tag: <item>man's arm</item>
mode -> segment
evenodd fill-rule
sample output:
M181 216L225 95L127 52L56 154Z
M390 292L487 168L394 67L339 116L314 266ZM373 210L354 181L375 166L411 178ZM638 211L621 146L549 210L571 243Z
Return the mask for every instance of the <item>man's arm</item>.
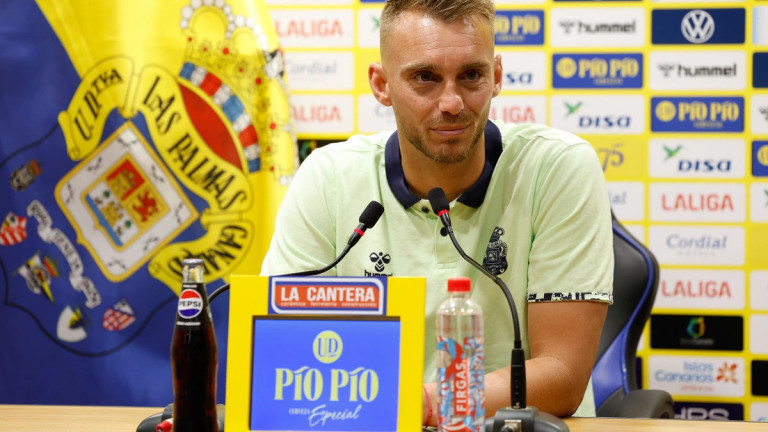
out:
M531 352L531 358L526 361L527 404L537 407L541 411L562 417L573 414L580 405L588 383L594 363L601 332L607 311L608 303L585 301L564 301L562 302L543 302L529 304L529 332ZM499 409L510 405L510 368L505 368L486 375L486 406L489 416Z

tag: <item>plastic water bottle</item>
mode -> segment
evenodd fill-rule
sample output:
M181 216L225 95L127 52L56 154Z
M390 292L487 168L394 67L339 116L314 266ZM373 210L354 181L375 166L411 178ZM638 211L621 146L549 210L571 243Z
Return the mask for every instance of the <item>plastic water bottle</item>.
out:
M485 404L484 379L483 320L481 308L470 299L471 279L464 277L448 279L448 289L449 297L438 308L436 325L437 341L438 430L442 432L470 431L479 432L484 431Z

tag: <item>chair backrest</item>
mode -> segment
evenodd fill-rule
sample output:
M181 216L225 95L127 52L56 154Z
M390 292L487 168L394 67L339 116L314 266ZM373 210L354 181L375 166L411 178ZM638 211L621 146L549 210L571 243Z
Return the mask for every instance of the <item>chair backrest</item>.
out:
M613 221L614 271L613 296L614 302L609 308L599 344L596 364L593 369L592 378L597 416L610 416L625 395L638 387L635 367L637 346L644 327L650 316L659 281L659 266L653 254L639 241L630 234L614 216Z

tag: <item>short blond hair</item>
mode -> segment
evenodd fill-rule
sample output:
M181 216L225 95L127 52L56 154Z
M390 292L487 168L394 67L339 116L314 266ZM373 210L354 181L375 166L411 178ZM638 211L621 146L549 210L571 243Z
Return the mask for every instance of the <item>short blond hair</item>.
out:
M416 11L441 21L449 23L468 18L478 17L492 28L495 16L495 8L493 0L387 0L380 18L380 38L382 43L400 15L408 11Z

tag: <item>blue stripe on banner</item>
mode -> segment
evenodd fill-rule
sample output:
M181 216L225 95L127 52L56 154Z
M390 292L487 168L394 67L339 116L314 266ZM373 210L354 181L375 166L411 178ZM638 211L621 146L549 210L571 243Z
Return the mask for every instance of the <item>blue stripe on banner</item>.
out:
M222 105L222 110L230 121L233 122L244 112L244 108L241 102L238 97L233 95Z

